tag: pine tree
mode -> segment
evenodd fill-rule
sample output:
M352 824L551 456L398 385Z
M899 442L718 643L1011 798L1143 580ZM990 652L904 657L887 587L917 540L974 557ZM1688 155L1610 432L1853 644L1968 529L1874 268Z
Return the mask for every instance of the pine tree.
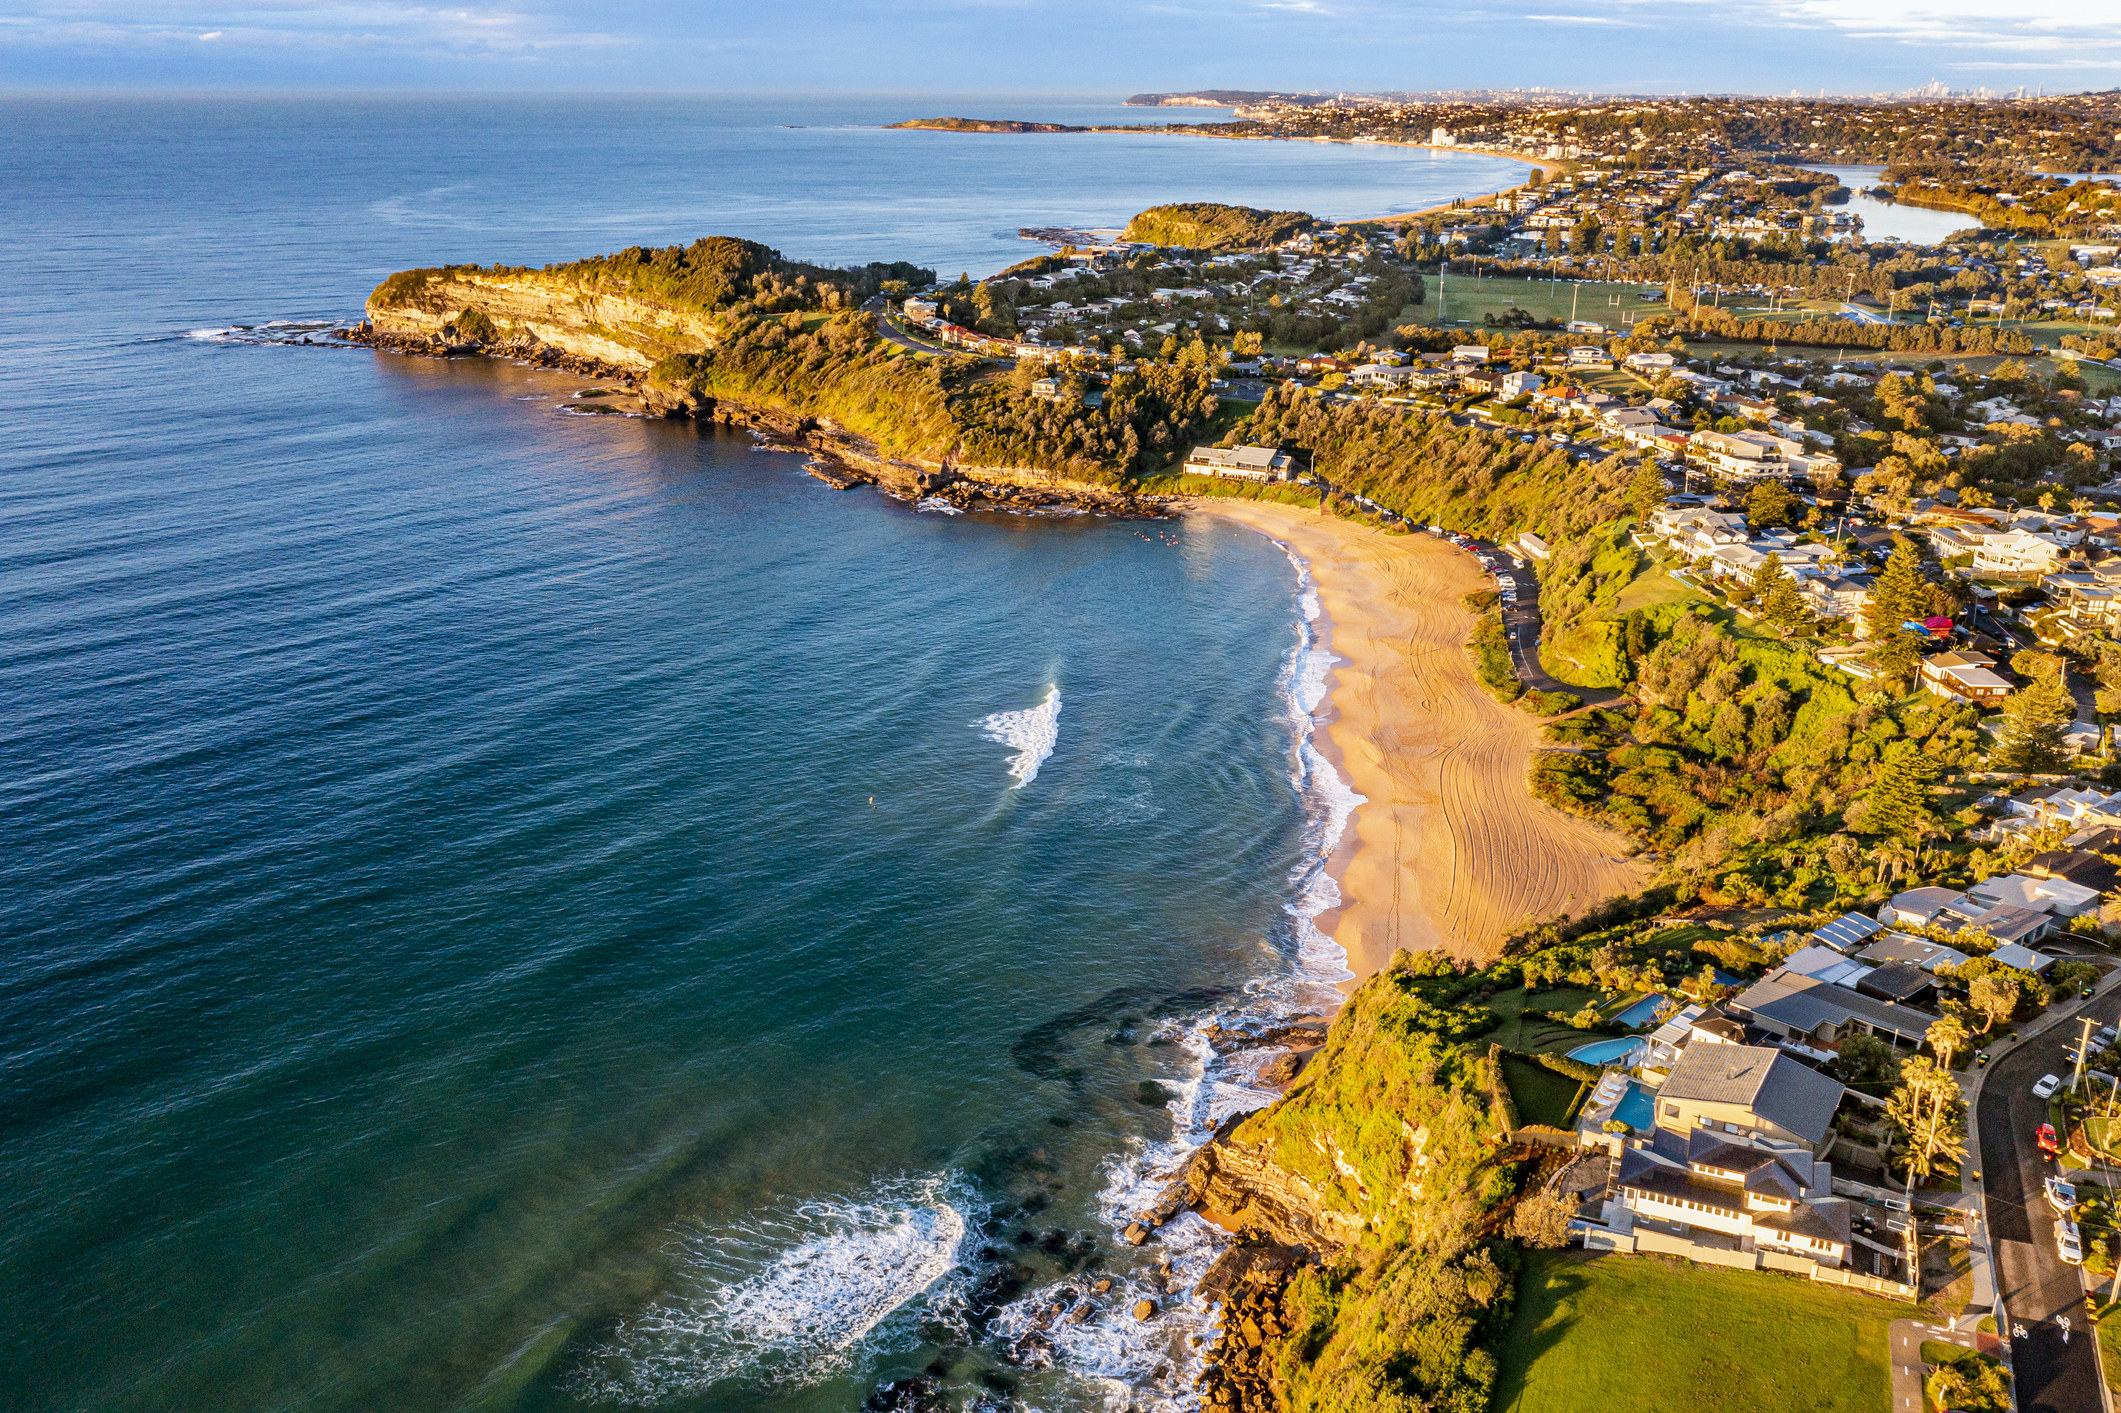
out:
M1751 584L1758 615L1783 636L1806 620L1808 613L1804 599L1777 557L1769 554L1755 572Z
M1867 799L1865 825L1869 832L1906 840L1914 840L1934 825L1935 817L1928 791L1938 769L1930 758L1914 741L1902 741L1889 748L1880 764Z
M1897 537L1886 567L1873 587L1867 611L1867 635L1874 644L1868 660L1883 677L1896 678L1910 675L1919 659L1923 637L1901 626L1925 615L1929 595L1927 583L1920 570L1920 550L1904 537Z
M1781 482L1769 479L1761 482L1749 493L1746 504L1749 524L1755 530L1788 524L1792 502L1792 495Z
M2031 774L2053 773L2062 769L2067 758L2062 739L2065 726L2074 718L2074 704L2063 684L2058 663L2055 670L2040 672L2027 686L2011 696L2004 708L2005 722L1997 745L1991 753L1990 764L1995 770Z
M1630 503L1638 522L1646 525L1650 515L1664 503L1666 488L1662 475L1654 460L1646 459L1634 477L1629 490Z

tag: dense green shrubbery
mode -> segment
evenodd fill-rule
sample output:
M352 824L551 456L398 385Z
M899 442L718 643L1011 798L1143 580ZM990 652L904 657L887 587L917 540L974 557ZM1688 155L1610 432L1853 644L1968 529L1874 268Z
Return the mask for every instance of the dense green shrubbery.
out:
M1461 974L1441 956L1400 954L1393 967L1360 986L1334 1024L1309 1084L1238 1126L1237 1141L1267 1147L1277 1163L1307 1180L1332 1208L1366 1220L1363 1238L1339 1265L1298 1275L1283 1308L1292 1333L1282 1342L1277 1370L1290 1413L1379 1413L1417 1407L1475 1412L1484 1408L1496 1365L1488 1349L1508 1321L1515 1251L1484 1236L1490 1216L1514 1194L1518 1174L1496 1152L1495 1064L1465 1049L1465 1042L1494 1021L1478 992L1495 979L1484 973Z
M798 314L732 321L714 351L663 359L650 371L650 380L702 397L725 397L814 417L829 418L874 441L887 454L1041 470L1077 479L1111 484L1181 455L1215 408L1206 369L1143 361L1133 372L1113 375L1101 407L1085 407L1078 396L1055 401L1032 396L1026 379L989 379L977 358L930 359L904 354L877 340L870 316L843 312L810 330Z
M834 270L787 260L775 250L752 241L716 235L682 247L631 247L613 254L545 267L545 272L593 287L612 287L704 311L716 310L747 299L761 312L784 312L792 309L851 308L878 291L887 279L932 284L935 273L901 261Z
M1504 627L1499 610L1492 609L1479 615L1467 644L1474 656L1476 675L1483 686L1500 701L1512 702L1524 693L1524 686L1516 676L1508 650Z
M1316 393L1286 385L1270 386L1259 407L1238 430L1239 440L1307 452L1315 469L1338 486L1363 495L1413 520L1503 541L1529 529L1553 542L1569 541L1625 513L1629 470L1617 459L1594 465L1574 463L1561 451L1391 405L1323 401Z
M1267 250L1317 226L1316 217L1297 211L1270 211L1218 203L1177 203L1153 207L1134 215L1121 235L1123 241L1200 250Z
M1909 741L1938 768L1970 762L1977 752L1974 708L1924 698L1856 701L1847 678L1793 646L1735 635L1702 613L1660 609L1662 629L1639 669L1633 743L1612 749L1604 758L1547 752L1533 766L1533 791L1549 802L1618 826L1662 849L1683 851L1677 865L1700 876L1737 853L1744 863L1740 888L1801 893L1813 883L1861 873L1843 826L1870 827L1860 808L1889 746ZM1842 839L1835 859L1825 857L1836 835Z

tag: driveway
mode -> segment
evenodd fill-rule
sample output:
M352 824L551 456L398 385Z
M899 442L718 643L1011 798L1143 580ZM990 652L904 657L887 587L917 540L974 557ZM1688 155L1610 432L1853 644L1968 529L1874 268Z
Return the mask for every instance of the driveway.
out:
M2121 1022L2121 990L2113 990L1997 1059L1983 1078L1977 1108L1979 1155L1988 1228L2002 1307L1997 1324L2011 1341L2019 1413L2104 1413L2105 1405L2095 1339L2085 1314L2082 1269L2062 1263L2055 1249L2056 1220L2043 1195L2044 1178L2060 1168L2038 1150L2033 1131L2047 1116L2047 1105L2031 1096L2030 1087L2045 1073L2069 1076L2065 1046L2082 1031L2076 1021L2088 1015L2103 1023Z

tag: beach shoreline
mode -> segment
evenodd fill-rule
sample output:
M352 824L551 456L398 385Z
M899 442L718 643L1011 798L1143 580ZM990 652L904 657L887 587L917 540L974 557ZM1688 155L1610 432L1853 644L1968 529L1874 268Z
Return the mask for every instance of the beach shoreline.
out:
M1312 723L1315 748L1363 803L1356 806L1326 866L1341 896L1312 922L1347 954L1345 992L1387 964L1395 949L1437 950L1474 963L1492 959L1508 936L1555 913L1580 914L1609 896L1640 890L1650 875L1623 836L1553 809L1532 797L1525 777L1542 728L1536 719L1496 701L1480 686L1463 645L1474 619L1458 600L1488 584L1468 556L1432 537L1397 535L1279 503L1203 498L1186 508L1266 535L1301 561L1319 598L1320 613L1312 628L1334 661Z

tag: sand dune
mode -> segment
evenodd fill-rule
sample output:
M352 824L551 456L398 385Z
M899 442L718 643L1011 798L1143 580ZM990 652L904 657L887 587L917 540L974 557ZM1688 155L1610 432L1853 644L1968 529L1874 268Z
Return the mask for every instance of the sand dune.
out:
M1485 959L1529 920L1583 910L1604 897L1641 888L1649 871L1628 856L1624 837L1553 810L1530 796L1525 773L1541 727L1527 712L1498 704L1479 685L1463 645L1474 621L1459 599L1489 585L1471 556L1429 536L1392 535L1282 505L1204 499L1195 509L1252 527L1290 546L1307 561L1317 583L1332 650L1341 660L1331 681L1323 743L1348 780L1369 801L1355 812L1336 871L1345 902L1319 923L1345 948L1358 979L1384 965L1394 948L1441 949L1468 959Z

